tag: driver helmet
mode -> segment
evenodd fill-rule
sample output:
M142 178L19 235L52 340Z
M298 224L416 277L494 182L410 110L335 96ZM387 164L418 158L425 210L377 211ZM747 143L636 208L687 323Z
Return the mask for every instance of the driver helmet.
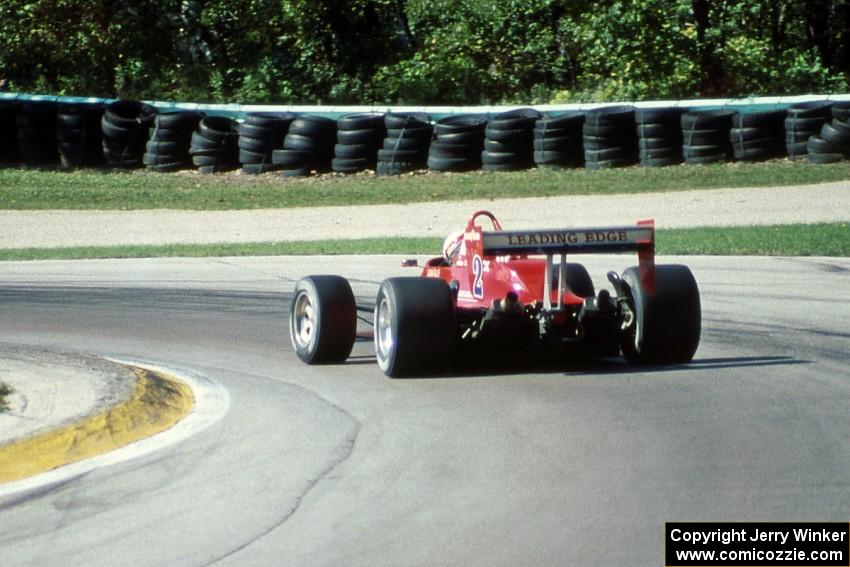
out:
M460 252L464 244L464 231L461 230L450 234L445 240L443 246L443 254L445 259L449 261Z

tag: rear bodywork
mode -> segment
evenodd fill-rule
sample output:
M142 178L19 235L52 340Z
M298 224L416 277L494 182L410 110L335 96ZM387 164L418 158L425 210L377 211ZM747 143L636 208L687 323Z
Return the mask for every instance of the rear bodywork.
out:
M427 262L422 272L422 277L443 279L455 295L460 342L487 342L500 348L521 345L529 340L540 339L551 345L580 343L609 352L614 349L619 331L633 320L630 306L603 290L596 294L582 266L568 263L568 258L578 254L636 252L641 282L647 290L654 289L654 224L652 220L639 221L636 225L548 230L504 231L495 216L486 211L478 211L470 219L463 234L462 242L450 257L436 257ZM612 272L609 276L618 292L621 282Z

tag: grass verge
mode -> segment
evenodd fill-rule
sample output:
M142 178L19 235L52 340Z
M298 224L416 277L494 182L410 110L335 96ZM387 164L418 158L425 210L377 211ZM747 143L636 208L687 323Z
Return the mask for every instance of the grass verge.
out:
M439 254L442 238L410 238L342 240L199 245L126 246L0 250L0 260L94 259L103 258L200 257L290 255L395 254ZM680 255L755 255L778 256L850 256L850 223L828 223L822 224L779 225L746 227L722 227L658 230L656 246L657 254Z
M424 173L378 178L368 173L344 176L330 174L306 179L285 178L277 173L246 175L239 172L205 175L192 171L161 174L139 171L119 172L95 170L68 171L0 168L0 209L32 210L47 209L174 209L211 210L359 205L567 195L593 195L675 191L714 188L784 186L847 180L850 176L850 162L818 165L777 160L764 163L739 163L653 168L634 167L594 171L582 169L550 170L546 169L490 174L475 172L458 174Z
M191 244L93 247L8 249L0 250L0 261L19 260L137 258L170 257L207 257L240 256L385 254L417 254L433 252L439 252L442 242L440 238L417 238L383 239L373 239L280 242L236 243L199 245Z
M850 256L850 223L825 223L819 224L778 225L751 227L723 227L659 230L657 238L657 250L659 254L686 255L751 255L774 256L821 256L844 257Z

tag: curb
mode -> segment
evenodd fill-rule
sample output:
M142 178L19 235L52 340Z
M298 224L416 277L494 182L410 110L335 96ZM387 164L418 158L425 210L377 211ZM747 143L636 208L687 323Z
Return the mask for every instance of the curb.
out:
M172 375L128 364L123 364L137 376L136 386L130 398L114 407L74 424L32 437L0 446L0 483L15 481L66 465L103 454L168 429L190 413L194 404L194 396L189 386Z

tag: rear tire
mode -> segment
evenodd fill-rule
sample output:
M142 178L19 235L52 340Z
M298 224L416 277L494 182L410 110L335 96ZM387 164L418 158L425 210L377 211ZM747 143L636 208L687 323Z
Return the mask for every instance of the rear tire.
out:
M374 322L374 337L377 362L382 371L391 378L427 374L433 375L446 371L453 361L457 340L457 326L454 300L449 286L442 280L434 278L389 278L382 283L377 295Z
M627 286L635 316L635 322L630 329L621 333L620 342L625 359L634 364L669 364L686 363L692 360L699 343L701 331L701 315L700 296L697 284L689 268L683 265L661 265L655 267L655 293L649 293L641 284L638 269L634 266L623 273L622 280Z
M582 298L594 297L595 293L592 279L584 265L577 263L566 263L566 287L575 295ZM555 268L555 275L553 279L553 285L557 288L557 265Z
M320 275L304 277L296 285L290 309L290 338L297 356L306 364L343 363L351 352L355 340L357 319L355 299L349 282L343 277L331 275Z

